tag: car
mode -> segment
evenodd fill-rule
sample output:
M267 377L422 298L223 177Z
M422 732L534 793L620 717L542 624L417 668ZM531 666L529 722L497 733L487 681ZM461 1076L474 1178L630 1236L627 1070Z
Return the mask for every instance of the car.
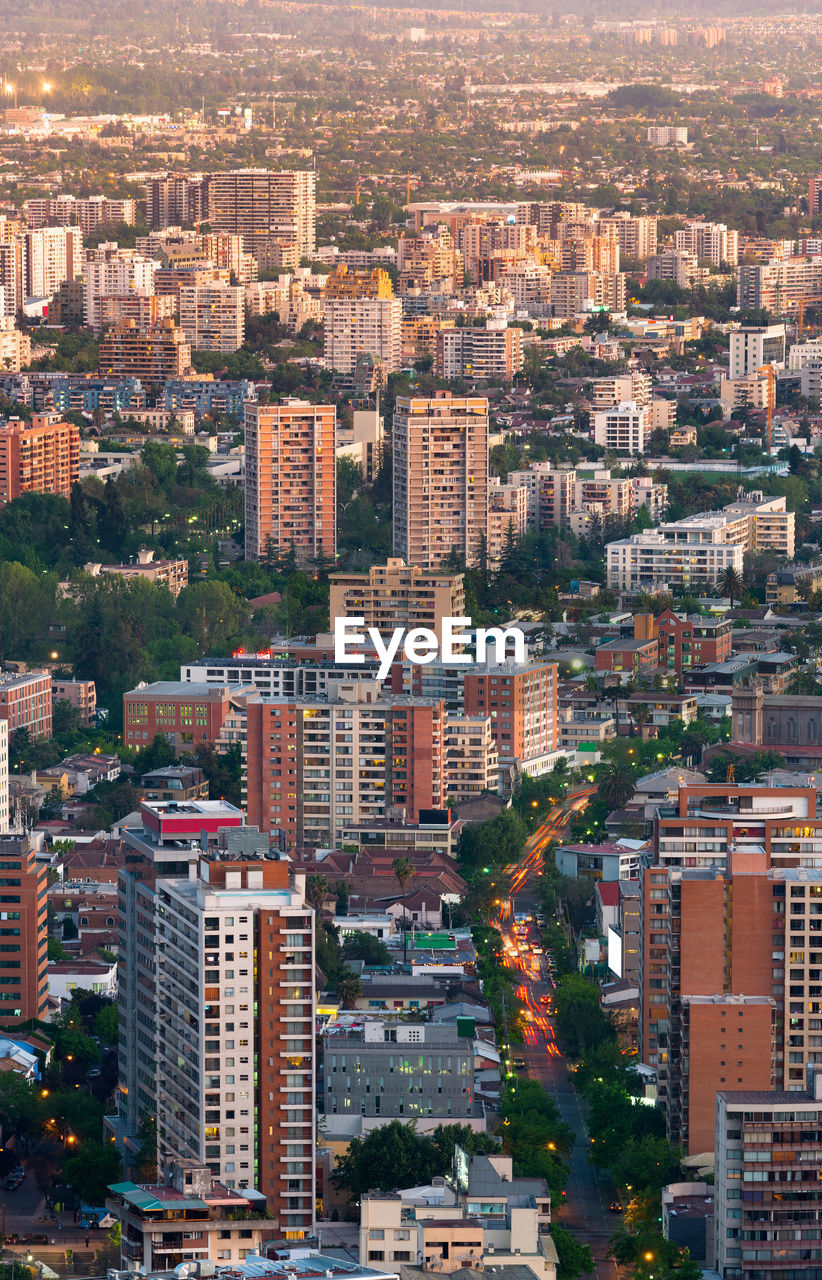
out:
M551 996L547 994L543 994L545 995L540 996L540 1003L544 1005L551 1005Z
M522 1069L526 1067L526 1063L524 1058L513 1058L512 1061L512 1066L519 1069Z
M609 1211L614 1214L618 1214L623 1212L623 1207L621 1203L615 1201L610 1203L609 1207Z

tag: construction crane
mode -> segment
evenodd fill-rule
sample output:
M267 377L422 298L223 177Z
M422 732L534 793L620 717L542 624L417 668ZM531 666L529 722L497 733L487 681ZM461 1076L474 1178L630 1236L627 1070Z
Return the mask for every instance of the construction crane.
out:
M726 785L732 786L735 785L735 767L733 762L730 762L727 768L726 777Z
M770 456L772 444L772 425L776 394L776 376L772 364L766 364L757 368L757 374L765 374L768 384L766 414L766 451Z

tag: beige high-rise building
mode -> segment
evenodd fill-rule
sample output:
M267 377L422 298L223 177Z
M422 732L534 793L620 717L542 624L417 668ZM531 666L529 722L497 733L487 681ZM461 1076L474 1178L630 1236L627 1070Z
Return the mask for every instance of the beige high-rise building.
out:
M602 234L614 233L619 241L621 252L625 257L642 261L657 252L658 234L657 218L653 216L643 216L633 217L624 211L599 220L599 226Z
M336 408L331 405L316 405L300 400L287 400L279 405L245 404L246 489L246 559L288 556L291 550L302 565L321 557L332 561L336 551L336 461L335 450Z
M51 298L65 280L76 280L82 276L82 233L79 227L61 227L44 228L26 232L24 239L26 244L26 269L25 286L27 296Z
M226 353L236 352L244 341L245 321L244 289L215 283L211 285L182 286L180 290L180 326L193 350L204 350Z
M477 564L488 537L488 401L486 397L456 397L442 391L434 398L398 397L393 422L394 483L394 552L409 564L428 569L439 568L452 551L469 565Z
M316 175L311 171L272 171L260 169L242 169L210 175L209 183L209 223L214 232L243 234L245 249L258 257L271 242L296 248L298 257L312 256L316 248Z
M352 373L360 356L375 355L385 366L386 372L394 372L401 366L402 302L399 298L336 297L326 302L324 324L324 358L328 367L340 373Z
M405 628L426 627L434 631L441 639L443 618L464 616L465 606L463 574L426 572L418 567L406 565L399 557L390 557L385 565L373 565L367 573L339 572L330 575L329 615L332 623L338 617L364 617L366 627L376 627L381 631L390 632L401 626Z

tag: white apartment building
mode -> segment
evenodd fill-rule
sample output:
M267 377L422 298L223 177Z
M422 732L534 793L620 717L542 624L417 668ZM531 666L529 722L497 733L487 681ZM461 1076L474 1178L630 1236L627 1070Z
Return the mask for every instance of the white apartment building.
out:
M634 456L644 454L646 438L650 431L650 417L648 409L639 405L633 401L625 401L613 408L594 413L594 442L607 450Z
M102 224L118 225L122 224L133 225L136 221L136 202L134 198L111 199L102 195L93 196L83 199L64 193L56 196L29 199L24 206L27 224L30 229L37 229L48 226L79 226L86 235Z
M787 559L793 558L795 547L795 515L786 510L785 497L765 499L761 493L752 493L745 499L730 505L718 512L700 513L606 545L607 585L626 591L665 584L684 585L696 581L714 583L727 568L732 567L741 575L746 551L775 550Z
M677 250L660 253L649 257L646 266L648 280L670 281L683 289L691 288L698 279L699 265L695 255Z
M822 294L822 255L809 258L775 258L766 263L741 263L737 270L737 304L742 310L795 311L801 298L810 300Z
M326 366L340 373L353 373L360 356L372 354L385 364L387 372L395 372L401 365L401 347L402 300L398 298L335 298L326 300L324 316L324 359Z
M646 406L651 399L652 380L649 375L643 372L637 371L611 377L594 379L592 383L592 406L595 412L609 409L631 400L639 406Z
M9 730L8 721L0 718L0 833L10 832L9 786Z
M511 484L503 485L498 476L489 477L487 554L489 563L497 566L502 559L506 546L511 539L518 541L528 529L528 494L525 487Z
M214 283L210 284L184 286L180 287L179 324L193 350L205 350L229 354L237 350L244 341L245 321L244 290L239 287Z
M277 1138L276 1167L267 1182L287 1174L294 1202L312 1219L314 1119L313 934L312 917L299 890L266 887L266 863L221 863L202 859L197 880L165 880L158 885L155 923L157 1028L157 1124L158 1160L162 1169L178 1157L207 1163L219 1181L230 1187L261 1186L259 1159L267 1166L269 1127L265 1124L287 1099L286 1132ZM269 948L276 947L276 961L269 976L266 966L273 961Z
M157 263L131 250L123 250L114 258L86 261L83 266L84 312L84 324L97 333L102 332L105 322L103 299L134 297L152 297L155 292L154 278Z
M775 324L768 326L746 326L731 330L730 339L729 378L732 380L755 376L760 368L767 364L771 364L777 369L784 368L786 341L786 330L784 324Z
M686 227L675 231L674 246L677 251L691 254L701 261L708 261L714 266L718 267L725 263L736 266L738 259L738 231L729 229L725 223L702 222L695 221L688 223Z
M27 266L28 254L25 236L17 236L10 240L0 242L0 289L2 289L2 314L8 317L15 318L27 295Z
M500 783L498 750L493 734L491 718L480 715L464 715L448 713L445 724L445 761L444 765L446 797L458 802L477 798L484 792L497 792Z
M742 575L744 564L744 551L740 545L729 545L724 541L725 521L714 513L699 517L695 516L686 521L633 535L628 539L611 542L606 547L606 570L608 587L630 591L662 585L686 585L692 582L714 583L729 566Z
M664 125L660 126L649 126L647 130L647 141L652 145L659 146L686 145L688 141L688 128L683 126Z
M51 298L65 280L79 280L82 274L82 233L79 227L49 227L25 232L24 237L26 246L25 281L26 296Z
M822 1127L819 1122L822 1105L822 1069L816 1064L808 1073L806 1089L766 1091L719 1091L716 1097L714 1235L716 1268L723 1280L775 1280L786 1275L811 1280L822 1272L822 1187L816 1171L822 1163ZM818 1017L809 1019L810 1028L822 1030Z

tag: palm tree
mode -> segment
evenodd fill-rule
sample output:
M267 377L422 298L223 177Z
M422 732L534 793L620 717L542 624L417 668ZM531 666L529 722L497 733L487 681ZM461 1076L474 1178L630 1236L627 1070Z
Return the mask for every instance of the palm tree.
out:
M632 798L635 792L635 780L633 772L628 765L621 761L611 761L600 778L598 786L598 792L601 798L613 809L620 809Z
M408 883L414 876L414 867L410 858L406 856L395 858L392 864L392 870L401 887L403 908L403 960L405 965L407 957L407 930L406 907L406 887Z
M325 900L329 893L330 887L329 883L325 877L321 875L312 875L307 878L305 895L308 902L318 914L321 911Z
M362 992L362 985L359 976L352 972L348 972L336 980L336 991L343 1009L354 1009L356 999Z
M718 580L716 586L721 595L729 597L731 608L733 608L734 600L742 594L744 587L742 576L733 566L728 566Z
M632 716L640 737L643 737L643 730L651 715L650 709L648 705L644 703L637 703L632 710Z

